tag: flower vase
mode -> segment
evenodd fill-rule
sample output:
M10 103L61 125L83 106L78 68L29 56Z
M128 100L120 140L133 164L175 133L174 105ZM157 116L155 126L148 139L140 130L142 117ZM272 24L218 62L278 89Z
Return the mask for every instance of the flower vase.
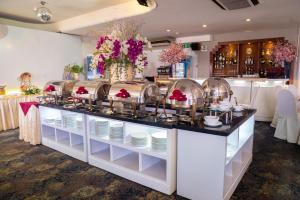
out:
M112 65L111 64L110 71L110 75L109 80L112 84L119 81L132 81L134 77L134 70L132 65L127 65L127 66L121 63L116 63Z
M78 73L73 73L73 79L75 80L79 80L79 78L80 74Z

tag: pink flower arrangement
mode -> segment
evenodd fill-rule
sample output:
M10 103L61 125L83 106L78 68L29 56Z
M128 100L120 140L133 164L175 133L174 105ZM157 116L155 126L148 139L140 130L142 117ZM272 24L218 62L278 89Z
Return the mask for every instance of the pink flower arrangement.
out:
M167 49L163 50L160 56L160 61L172 65L170 64L175 64L180 62L185 59L186 59L187 56L183 50L183 48L181 44L172 43Z
M135 36L123 41L116 36L118 35L113 33L110 35L105 35L100 37L97 43L96 50L94 53L93 61L92 65L94 68L98 68L100 73L104 75L104 69L114 63L121 63L130 64L134 67L144 67L148 65L147 57L144 51L145 47L147 46L151 48L151 46L147 39L142 37L138 34Z
M279 41L273 46L273 49L272 56L275 62L275 63L280 64L285 61L285 62L289 62L289 63L296 59L296 47L290 43L289 42L285 42Z

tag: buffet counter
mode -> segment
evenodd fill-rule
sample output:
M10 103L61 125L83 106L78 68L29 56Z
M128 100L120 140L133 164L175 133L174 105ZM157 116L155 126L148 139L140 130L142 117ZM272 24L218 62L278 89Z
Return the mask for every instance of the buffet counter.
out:
M93 112L82 109L67 109L62 106L51 104L40 105L42 144L98 167L146 186L167 194L171 194L176 190L179 195L193 199L229 199L248 167L252 159L252 152L254 128L254 115L256 111L252 109L245 110L241 112L234 113L232 123L216 128L205 127L201 121L193 125L176 122L166 122L153 116L149 116L141 118L133 118L127 115L115 114L109 115L100 111ZM141 142L146 142L141 146Z
M285 86L288 79L278 79L256 78L226 78L226 79L230 85L233 92L233 97L237 97L238 103L243 104L247 104L256 109L257 111L255 115L255 120L260 121L272 121L275 111L276 96L275 91L276 86ZM204 82L205 78L200 78L195 81L201 84Z

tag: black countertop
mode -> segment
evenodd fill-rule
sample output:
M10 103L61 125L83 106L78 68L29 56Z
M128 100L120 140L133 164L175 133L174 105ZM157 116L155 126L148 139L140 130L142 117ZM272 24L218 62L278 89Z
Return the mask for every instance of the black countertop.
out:
M203 121L199 121L193 125L187 123L181 122L166 122L166 121L153 116L149 116L141 118L134 118L127 115L117 114L110 115L102 112L96 112L88 111L84 109L68 109L58 105L52 104L43 104L39 106L41 106L58 109L73 112L85 114L93 116L105 117L106 118L129 122L147 125L165 128L170 129L178 129L196 132L209 134L221 136L228 136L247 120L256 113L256 109L248 109L238 113L233 113L233 119L229 125L222 125L222 127L212 128L204 126Z

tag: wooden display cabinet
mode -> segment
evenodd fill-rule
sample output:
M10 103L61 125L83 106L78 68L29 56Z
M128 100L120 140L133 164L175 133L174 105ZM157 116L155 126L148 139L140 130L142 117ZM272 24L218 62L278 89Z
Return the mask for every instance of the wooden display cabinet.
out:
M257 74L261 77L266 76L267 71L274 66L271 58L272 52L272 48L275 43L280 40L285 40L281 37L279 38L271 38L250 40L236 41L225 42L221 42L212 50L210 54L211 71L211 76L218 77L235 77L239 75L253 75Z

